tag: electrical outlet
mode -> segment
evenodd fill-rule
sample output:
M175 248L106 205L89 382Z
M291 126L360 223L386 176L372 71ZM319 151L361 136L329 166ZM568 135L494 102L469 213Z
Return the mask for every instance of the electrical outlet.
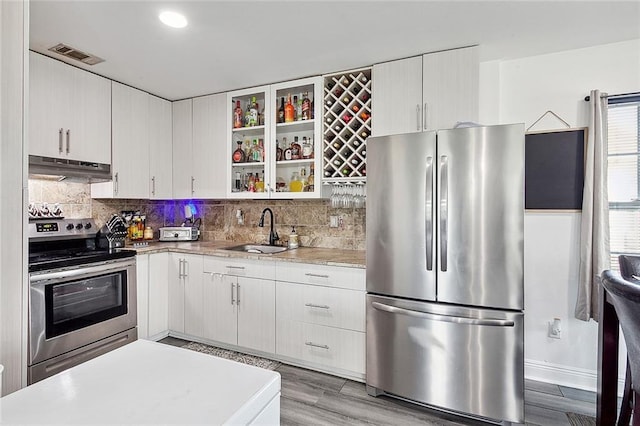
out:
M333 228L337 228L339 225L339 217L334 215L331 215L330 218L330 227Z
M551 338L560 339L562 335L561 324L561 320L558 318L554 318L553 321L548 322L548 336Z

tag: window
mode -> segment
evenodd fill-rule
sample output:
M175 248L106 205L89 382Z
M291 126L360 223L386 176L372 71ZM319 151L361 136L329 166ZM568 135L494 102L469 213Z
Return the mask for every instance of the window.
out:
M611 267L618 270L618 254L640 254L640 95L630 97L610 98L608 108L608 181L610 233Z

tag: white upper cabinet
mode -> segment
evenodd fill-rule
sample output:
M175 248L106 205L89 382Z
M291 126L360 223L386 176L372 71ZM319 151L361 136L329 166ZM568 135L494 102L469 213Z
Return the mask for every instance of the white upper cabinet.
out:
M33 155L107 164L111 164L111 81L37 53L30 52L30 79L29 154Z
M172 199L171 172L172 168L171 149L172 144L171 129L171 103L144 92L113 81L112 90L112 181L92 184L92 198L103 198Z
M178 199L188 199L194 197L194 188L193 163L193 131L192 124L193 108L192 110L193 102L191 98L186 100L178 101L172 103L172 118L173 126L172 130L173 174L173 198Z
M423 55L423 130L434 130L454 127L457 122L477 122L479 118L479 60L477 47L468 47Z
M149 187L147 183L149 176L149 136L148 131L149 109L149 95L145 92L129 87L119 83L113 82L112 91L112 156L113 196L119 198L149 198Z
M149 95L149 112L148 116L149 120L148 128L149 150L147 154L149 158L149 198L164 200L171 199L173 195L172 168L172 117L171 102L165 100L151 95Z
M378 136L383 135L416 132L422 129L421 109L422 105L422 57L413 57L406 59L398 60L374 65L372 73L372 112L374 118L372 122L372 136Z
M226 174L225 170L227 153L225 144L226 132L227 95L223 93L193 99L193 145L192 149L193 155L192 159L193 182L194 197L201 198L226 198Z
M372 136L378 136L450 128L454 127L458 121L478 121L479 87L479 64L477 47L464 48L426 54L420 57L415 57L378 64L373 66L373 84L372 105L374 118L372 126Z

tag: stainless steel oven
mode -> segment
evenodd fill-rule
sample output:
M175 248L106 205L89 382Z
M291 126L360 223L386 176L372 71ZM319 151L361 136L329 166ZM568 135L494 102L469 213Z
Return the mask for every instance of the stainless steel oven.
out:
M96 232L83 232L95 228L94 224L84 229L76 234L76 238L51 238L54 232L72 231L67 223L55 222L55 231L42 231L30 237L29 292L29 344L28 383L31 384L137 339L136 280L135 252L123 250L101 250L95 244ZM74 223L73 232L79 231ZM49 227L37 226L43 230Z

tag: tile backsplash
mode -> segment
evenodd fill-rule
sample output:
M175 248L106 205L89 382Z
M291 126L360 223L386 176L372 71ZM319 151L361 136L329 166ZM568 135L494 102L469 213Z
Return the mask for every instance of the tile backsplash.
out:
M92 215L100 225L110 218L112 214L125 210L138 210L147 216L146 224L153 227L157 237L158 228L162 226L180 225L184 219L184 205L189 204L193 205L197 212L195 216L203 219L200 228L202 241L223 240L242 242L264 243L268 240L270 226L268 214L265 218L265 226L261 229L258 224L262 210L267 207L271 208L275 217L275 229L282 241L286 242L293 226L299 236L301 246L365 250L365 209L337 209L331 207L328 200L279 200L275 201L261 200L221 200L165 201L93 199L91 205ZM329 225L331 215L342 217L341 226L332 229ZM241 210L244 224L239 224L236 215L237 210Z
M184 205L188 203L193 205L202 221L200 228L202 241L223 240L258 243L267 242L269 233L269 215L266 216L264 229L257 226L263 209L268 207L273 210L275 218L275 229L285 243L294 225L298 234L301 246L365 250L365 229L366 215L365 209L343 208L332 208L328 200L195 200L191 201L175 200L91 199L89 185L85 184L30 179L29 184L29 202L54 204L59 203L66 217L72 218L93 217L101 227L112 215L124 210L138 210L147 216L146 224L153 227L157 239L159 227L165 226L180 225L184 219ZM337 228L330 228L330 216L342 217L341 226ZM244 224L239 224L235 214L238 209L243 213Z

